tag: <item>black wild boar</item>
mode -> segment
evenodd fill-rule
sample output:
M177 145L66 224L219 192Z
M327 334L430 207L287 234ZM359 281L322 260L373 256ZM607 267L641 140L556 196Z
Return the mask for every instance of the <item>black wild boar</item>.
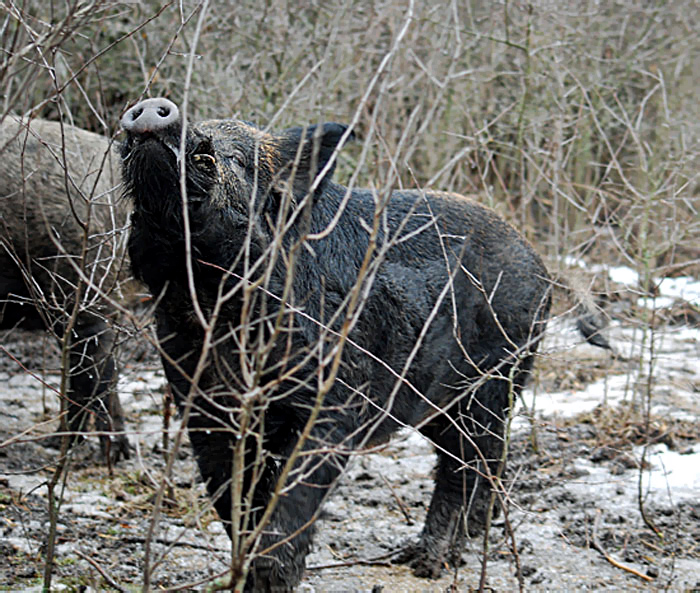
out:
M112 151L108 138L70 126L43 120L33 120L30 125L7 116L0 126L0 326L7 329L16 326L48 329L61 340L77 298L80 302L69 351L68 427L72 431L81 432L90 413L96 415L96 430L117 432L112 441L106 434L100 437L102 452L116 460L129 455L122 408L115 390L117 373L113 353L114 335L104 318L110 312L99 292L108 294L114 289L117 269L123 264L127 211L116 203L119 192L113 191L122 181L118 158ZM83 254L85 231L89 237ZM79 282L82 265L84 282Z
M206 121L187 126L181 153L182 122L177 105L166 99L146 99L128 110L121 120L127 136L122 149L124 182L134 205L129 251L134 274L148 285L156 300L157 332L168 380L184 414L199 467L220 516L233 538L253 534L253 556L246 587L257 590L288 590L300 581L318 510L354 449L383 442L401 426L415 426L436 445L438 457L434 492L420 540L401 555L419 576L436 577L446 561L457 561L466 535L482 526L491 489L485 475L497 468L507 409L522 388L550 310L548 272L531 246L494 212L462 196L437 192L393 191L373 231L376 197L368 190L346 188L331 181L336 150L347 135L345 126L331 123L272 134L238 120ZM185 170L183 198L180 170Z

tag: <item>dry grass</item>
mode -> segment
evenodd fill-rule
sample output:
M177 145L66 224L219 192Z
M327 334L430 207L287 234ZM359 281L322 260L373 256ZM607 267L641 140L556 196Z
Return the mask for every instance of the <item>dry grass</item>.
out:
M697 8L695 0L678 0L667 4L621 0L614 2L486 2L482 0L427 2L329 0L325 2L176 2L87 0L69 3L30 0L5 2L0 9L0 90L0 119L10 113L61 120L110 136L119 136L118 119L127 106L144 96L166 96L187 109L189 119L237 117L275 128L325 121L351 122L360 141L342 152L335 177L374 188L420 187L474 194L501 213L532 240L557 277L568 279L571 259L627 266L639 273L638 294L653 294L658 278L700 271L700 114L697 98L699 25L689 17ZM640 355L637 374L650 382L623 418L602 408L577 422L591 422L604 445L620 450L630 445L698 437L697 426L667 422L651 416L654 330L660 316L628 306L617 312L640 326L640 350L649 352L648 368ZM539 373L544 384L573 388L611 371L611 366L552 360ZM598 274L584 280L584 290L596 292L602 304L638 295L613 295ZM671 318L698 320L697 307L689 303ZM149 501L154 489L135 480L135 493ZM186 514L187 508L173 507L169 512ZM200 30L195 25L205 9Z
M408 4L394 0L354 2L339 0L319 4L266 2L213 3L207 7L188 94L192 118L236 116L275 127L325 120L356 121L358 137L371 140L371 156L358 175L357 184L381 186L398 167L400 183L479 194L538 241L542 252L557 260L564 255L586 255L610 263L619 262L668 275L698 260L698 172L697 25L687 18L695 4L690 0L661 5L622 0L611 4L569 2L559 3L417 2L405 36L359 113L354 112L408 13ZM0 75L5 100L3 110L70 119L82 127L115 134L120 113L143 94L183 100L189 51L200 3L110 2L91 0L78 8L35 1L7 5L1 39L5 50ZM349 148L337 175L348 178L360 150Z

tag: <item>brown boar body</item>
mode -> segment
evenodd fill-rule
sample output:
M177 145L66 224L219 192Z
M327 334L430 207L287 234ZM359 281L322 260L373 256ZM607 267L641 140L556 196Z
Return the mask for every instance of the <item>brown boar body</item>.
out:
M103 454L110 451L113 458L128 457L128 441L124 433L124 419L116 388L117 371L113 354L114 334L107 320L111 311L104 298L114 292L124 252L127 211L117 204L120 170L107 138L68 125L42 120L32 120L30 125L9 116L0 124L0 325L3 329L18 326L49 329L61 342L78 302L79 306L70 332L68 400L68 427L73 433L84 430L91 415L95 415L97 431L119 433L112 440L105 434L100 437Z

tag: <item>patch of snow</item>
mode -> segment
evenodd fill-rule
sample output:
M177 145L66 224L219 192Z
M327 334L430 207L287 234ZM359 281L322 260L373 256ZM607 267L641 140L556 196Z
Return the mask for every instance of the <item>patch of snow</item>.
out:
M141 411L155 409L160 409L162 406L162 393L166 382L162 370L156 371L143 371L136 374L122 374L119 380L118 388L123 406L134 410Z
M73 589L70 585L58 583L59 582L52 582L51 591L69 591ZM24 593L40 593L44 591L43 586L39 585L23 588Z
M7 383L8 388L18 388L41 389L43 385L41 379L38 374L36 376L28 373L20 373L11 377ZM42 379L47 383L57 385L55 382L49 381L44 378Z
M653 310L656 309L660 309L672 307L677 300L671 297L660 296L655 297L640 297L637 301L637 306L642 307Z
M16 474L6 473L0 474L3 478L7 479L10 488L25 495L42 487L47 481L47 479L34 473L20 473Z
M114 519L114 515L105 511L100 510L100 508L94 504L65 504L62 509L63 513L68 513L72 516L96 518L101 519L110 520ZM103 505L107 503L103 503Z
M628 267L622 266L613 266L611 267L607 267L607 272L608 276L613 282L627 286L639 286L639 274L634 270ZM595 269L602 269L598 266L594 266Z
M683 327L663 327L650 334L646 341L647 347L642 351L640 330L611 324L609 330L616 352L622 356L624 363L613 364L609 354L584 343L582 338L562 319L553 321L548 327L542 352L545 356L560 357L573 362L581 353L600 368L609 365L609 370L600 378L578 388L548 392L541 389L534 395L531 387L524 390L520 406L521 412L523 401L528 410L532 410L534 400L537 413L543 416L556 416L568 418L590 411L600 404L616 405L620 402L640 397L640 391L644 392L650 367L651 352L649 346L653 341L652 390L652 412L694 420L700 410L700 403L697 397L697 387L700 382L700 328ZM527 423L525 419L516 415L513 428L518 428Z
M585 261L577 257L569 255L565 255L563 259L564 265L570 267L578 267L584 269L588 267Z
M700 490L700 445L695 444L691 453L681 453L669 450L664 444L652 448L646 457L651 466L650 470L644 472L642 477L643 493L658 503L675 504L682 500L695 501ZM583 497L608 500L615 500L620 509L626 508L633 509L636 505L639 475L637 470L630 469L618 474L611 473L608 467L583 458L577 458L572 465L583 474L579 480L569 482L565 487ZM635 457L641 460L641 448L635 448Z
M679 300L685 301L696 306L700 306L700 280L687 276L681 277L664 277L660 279L652 279L658 290L658 296L654 298L640 297L637 302L638 306L653 308L660 308L669 307ZM613 283L621 284L632 289L637 289L640 285L640 274L635 270L626 266L609 266L598 264L589 266L583 260L567 255L564 259L564 264L570 267L576 267L589 270L594 273L606 274Z
M662 279L659 286L660 294L671 298L675 298L683 300L695 305L700 305L700 281L693 278L685 276L686 277L667 277Z
M33 555L37 553L37 549L33 546L34 542L24 537L6 537L8 538L3 538L5 543L10 545L16 550L20 552L24 553L28 555ZM40 591L42 589L37 589Z
M650 447L647 455L651 468L649 472L645 472L644 483L645 488L655 493L666 494L670 491L674 499L687 498L695 499L700 491L700 445L696 444L689 450L681 452L671 450L664 444ZM642 449L638 448L636 452L641 459Z
M584 389L576 391L571 390L547 393L541 391L537 393L535 402L532 390L525 390L522 398L527 408L531 410L534 402L538 413L545 416L557 416L565 418L570 418L579 414L591 411L597 406L604 403L613 406L623 400L628 393L630 380L626 375L613 375L586 385Z

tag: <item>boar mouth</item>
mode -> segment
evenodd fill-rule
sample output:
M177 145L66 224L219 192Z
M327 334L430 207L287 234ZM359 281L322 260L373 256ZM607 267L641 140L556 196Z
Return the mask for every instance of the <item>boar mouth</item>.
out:
M142 178L147 175L154 174L160 177L167 171L172 172L177 171L179 159L178 157L179 151L174 143L152 133L136 135L128 134L122 146L121 153L123 164L123 169L127 177L133 177Z
M129 134L122 149L123 166L127 183L133 197L142 205L151 204L160 208L164 206L163 197L167 194L172 195L179 194L180 172L183 153L186 163L187 193L191 208L198 210L201 203L206 201L210 187L217 177L217 162L213 145L209 138L196 135L188 135L184 153L179 148L180 138L179 134L168 134L148 132L136 135Z
M135 137L129 133L125 146L125 160L128 160L134 153L139 152L146 154L151 154L156 157L167 158L167 152L174 156L176 162L180 162L180 154L179 143L170 138L157 135L153 133L146 133ZM162 150L166 148L168 152Z
M146 133L137 135L128 134L122 148L122 167L126 184L127 193L139 204L150 211L161 211L172 200L163 200L166 196L178 193L179 168L178 163L178 151L175 143L153 133Z

